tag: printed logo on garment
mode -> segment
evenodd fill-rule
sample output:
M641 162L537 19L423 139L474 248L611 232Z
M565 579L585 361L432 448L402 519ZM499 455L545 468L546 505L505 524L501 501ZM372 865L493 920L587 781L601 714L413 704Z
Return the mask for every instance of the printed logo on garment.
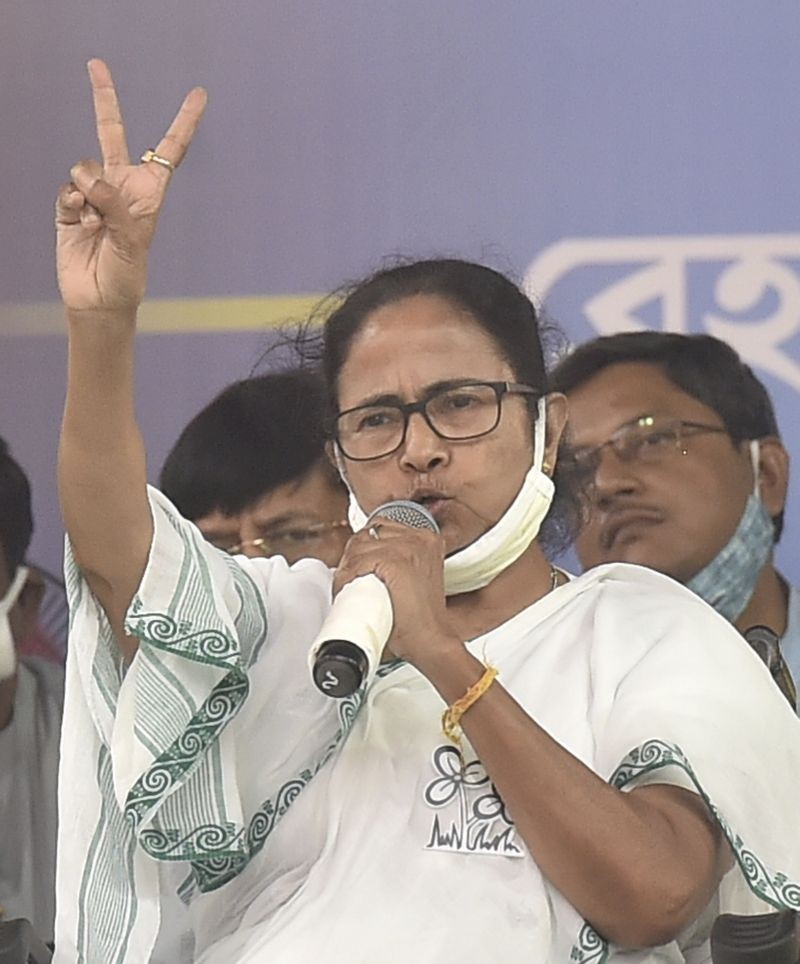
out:
M515 828L505 809L504 805L482 765L477 759L463 765L459 751L452 745L440 745L433 752L432 765L436 775L426 786L423 795L427 805L437 811L434 816L430 834L424 849L439 851L514 857L524 857L522 847L518 844Z

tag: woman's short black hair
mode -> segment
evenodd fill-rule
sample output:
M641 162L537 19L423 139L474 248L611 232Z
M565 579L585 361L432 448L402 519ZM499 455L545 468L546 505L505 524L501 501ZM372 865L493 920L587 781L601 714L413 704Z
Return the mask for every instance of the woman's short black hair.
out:
M545 362L546 345L536 308L521 288L506 276L488 266L453 258L437 258L398 263L379 270L367 278L337 293L340 301L325 321L321 362L327 388L329 420L338 412L338 380L353 341L368 317L378 309L418 295L436 296L463 310L490 336L513 371L516 380L532 387L543 395L549 390ZM550 549L560 548L568 542L579 517L580 501L567 471L569 460L565 458L556 469L556 497L543 530L543 542ZM537 406L535 397L530 404L532 425L536 418ZM548 323L547 336L556 328Z
M437 296L466 311L494 341L520 381L544 393L546 380L543 350L539 335L539 321L534 306L520 288L501 273L480 264L449 258L414 261L382 269L344 291L344 300L327 318L324 335L323 369L334 410L338 404L335 395L340 372L346 360L351 343L367 317L380 308L417 295Z
M24 563L33 533L33 522L30 485L27 477L21 468L11 455L7 442L0 437L0 543L7 567L9 580L13 578L18 567Z
M690 335L667 332L644 331L623 333L595 338L578 346L555 367L551 376L552 389L568 394L611 365L629 362L641 362L656 365L675 387L717 412L734 444L770 436L780 437L773 405L764 385L730 345L710 335ZM773 518L776 543L783 531L784 515L783 511Z
M235 382L228 387L191 420L166 458L160 477L160 487L186 518L196 520L215 510L233 515L278 486L303 478L324 456L324 390L321 376L311 371L293 370L267 374Z

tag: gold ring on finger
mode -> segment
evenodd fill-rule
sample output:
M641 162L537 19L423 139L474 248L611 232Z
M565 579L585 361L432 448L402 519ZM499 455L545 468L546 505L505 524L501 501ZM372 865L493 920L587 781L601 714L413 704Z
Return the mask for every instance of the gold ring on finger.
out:
M176 169L176 165L168 159L158 154L152 149L147 149L141 156L140 161L143 163L147 163L151 162L156 163L166 168L170 173L174 173Z

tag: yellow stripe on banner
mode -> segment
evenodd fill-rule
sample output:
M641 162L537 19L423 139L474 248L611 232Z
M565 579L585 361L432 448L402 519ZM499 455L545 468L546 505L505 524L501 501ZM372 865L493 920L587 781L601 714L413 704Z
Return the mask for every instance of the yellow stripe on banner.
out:
M244 298L200 298L153 299L145 301L139 312L139 330L145 333L208 332L227 332L249 330L266 330L287 323L303 321L318 307L323 299L323 295L285 295ZM65 332L63 305L56 302L33 304L0 304L0 334L27 335L57 334Z

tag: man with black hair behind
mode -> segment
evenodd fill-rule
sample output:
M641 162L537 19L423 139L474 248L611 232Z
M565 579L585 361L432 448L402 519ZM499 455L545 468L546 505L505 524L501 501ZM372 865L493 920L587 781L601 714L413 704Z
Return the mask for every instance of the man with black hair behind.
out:
M160 488L189 520L193 521L209 541L229 552L250 555L283 555L289 563L312 556L335 568L351 532L346 519L347 493L325 453L323 390L318 376L308 370L289 370L234 382L192 419L169 454L161 471Z
M40 576L24 564L33 531L30 485L23 471L10 454L6 442L0 438L0 818L3 828L3 844L0 850L0 903L4 918L28 918L41 939L52 942L54 930L54 891L57 815L57 772L64 685L63 669L56 664L31 657L17 657L16 645L34 631L44 588Z
M764 386L730 346L712 336L649 332L632 332L597 338L577 347L552 373L553 389L569 396L570 436L578 462L585 466L590 480L587 520L575 543L584 568L611 562L636 562L671 576L696 592L739 629L762 656L788 700L797 708L796 684L800 681L800 595L774 567L773 550L782 533L790 459L781 441L772 403Z

